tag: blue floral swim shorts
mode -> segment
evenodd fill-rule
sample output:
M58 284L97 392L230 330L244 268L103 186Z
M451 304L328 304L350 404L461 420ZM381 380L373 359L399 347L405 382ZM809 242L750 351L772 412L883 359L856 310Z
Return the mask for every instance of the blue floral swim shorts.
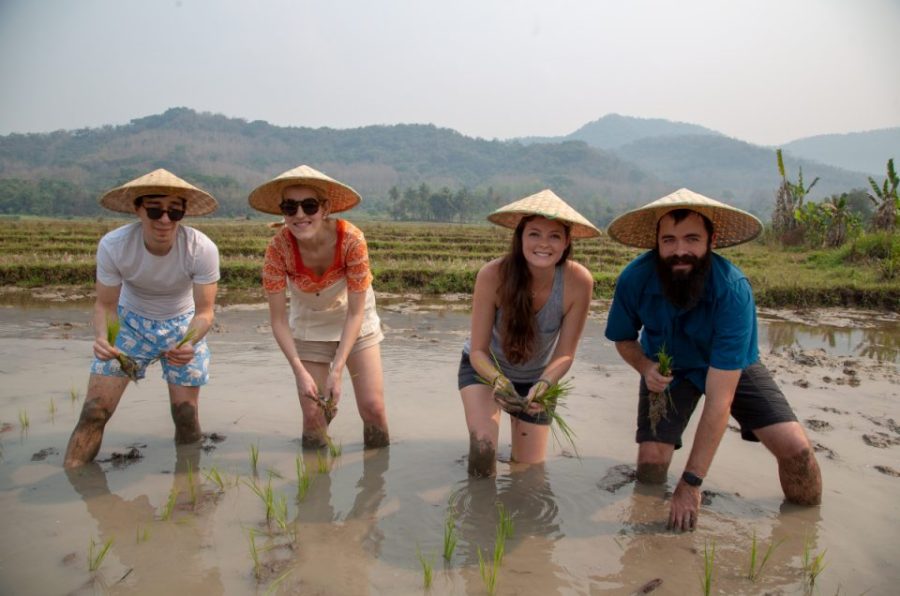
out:
M169 384L183 386L202 386L208 382L208 370L210 355L206 340L202 339L194 345L195 355L194 360L183 366L170 365L165 358L160 358L162 353L174 347L184 336L193 317L193 311L168 320L157 320L146 318L124 309L120 306L118 310L120 329L114 346L135 360L138 364L137 379L145 378L147 366L158 358L162 368L162 378ZM125 376L117 359L100 360L95 357L91 367L91 373L107 376Z

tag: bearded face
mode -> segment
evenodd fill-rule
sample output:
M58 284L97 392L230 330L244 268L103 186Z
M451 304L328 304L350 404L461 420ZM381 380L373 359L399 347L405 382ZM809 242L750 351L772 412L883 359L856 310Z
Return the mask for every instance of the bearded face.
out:
M680 309L689 309L695 306L703 295L711 261L711 252L707 251L702 257L691 255L674 255L667 258L662 258L657 250L656 259L656 267L664 294L671 303Z
M714 237L710 232L711 226L701 215L693 211L679 210L665 215L659 220L657 237L656 258L656 267L664 294L671 303L680 309L689 309L696 305L703 294L711 262L711 248Z

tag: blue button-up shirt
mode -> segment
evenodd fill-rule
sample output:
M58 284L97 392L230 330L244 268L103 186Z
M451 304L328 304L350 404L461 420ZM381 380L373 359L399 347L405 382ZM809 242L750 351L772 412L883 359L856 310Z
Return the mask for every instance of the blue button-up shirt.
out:
M703 296L695 306L687 310L678 309L664 296L655 265L655 254L651 251L638 257L623 270L617 281L613 302L610 308L605 335L610 341L640 340L644 354L654 361L662 345L673 358L675 382L685 378L705 393L705 381L709 367L725 370L743 370L758 360L756 308L750 284L745 275L725 258L714 253Z

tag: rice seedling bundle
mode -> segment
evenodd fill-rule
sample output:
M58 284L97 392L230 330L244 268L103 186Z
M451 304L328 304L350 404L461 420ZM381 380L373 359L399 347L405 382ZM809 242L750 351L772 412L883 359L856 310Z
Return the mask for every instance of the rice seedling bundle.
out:
M672 404L671 399L670 391L667 386L662 392L650 392L648 396L649 400L649 415L651 431L655 437L658 422L663 419L667 419L668 413L668 406ZM667 353L665 344L663 344L657 353L658 369L661 375L666 376L670 376L672 372L674 361L671 355Z

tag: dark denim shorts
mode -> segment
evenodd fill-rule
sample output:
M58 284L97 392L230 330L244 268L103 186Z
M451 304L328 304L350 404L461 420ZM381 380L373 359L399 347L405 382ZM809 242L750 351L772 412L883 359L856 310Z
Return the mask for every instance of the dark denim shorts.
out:
M468 354L463 351L459 367L458 376L458 388L461 389L468 386L482 383L478 379L478 373L471 364ZM510 416L528 423L539 425L548 425L552 422L550 418L546 413L542 412L535 417L525 412L518 413L510 413ZM515 389L519 395L526 396L531 388L539 379L528 382L512 382Z
M731 415L740 425L742 439L749 441L759 441L753 431L776 423L798 421L782 392L775 382L770 373L759 361L742 371L731 408ZM658 421L656 436L651 433L649 415L649 391L642 377L640 384L636 442L654 441L674 445L677 450L682 446L681 436L702 394L700 390L690 381L683 379L670 388L672 402L668 406L667 417Z

